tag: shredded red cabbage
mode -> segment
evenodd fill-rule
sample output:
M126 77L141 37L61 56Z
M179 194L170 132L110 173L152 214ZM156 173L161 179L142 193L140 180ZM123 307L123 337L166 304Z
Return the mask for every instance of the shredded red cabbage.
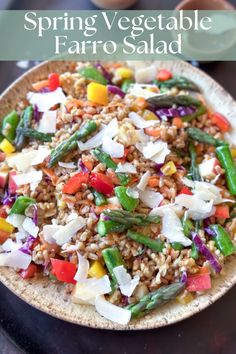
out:
M108 89L109 92L115 94L119 95L122 99L125 95L125 93L118 87L114 85L107 85Z
M202 254L210 263L213 269L218 273L220 273L222 269L222 267L218 260L216 258L210 251L206 246L198 234L194 232L192 232L191 235L192 235L192 239L194 243Z
M82 161L81 159L79 162L79 167L80 167L82 172L89 172L88 168L86 167Z
M49 88L49 87L46 86L42 88L38 91L41 93L47 93L51 91Z
M3 205L12 206L13 204L17 198L17 196L15 195L10 195L8 191L8 189L5 193L4 198L3 196L2 203Z
M196 111L196 107L192 106L187 107L183 106L180 106L176 108L162 108L155 111L159 118L164 120L176 117L183 117L187 115L189 115L195 112Z
M33 221L36 226L38 225L38 210L36 205L34 203L33 206L34 210L33 217Z
M109 83L113 82L112 81L112 74L109 73L100 63L96 63L94 66L101 71L102 74L108 82Z
M158 163L160 164L155 164L155 167L154 168L156 172L159 176L163 176L163 172L161 170L162 166L163 168L164 163Z
M187 272L185 271L182 273L181 280L179 280L183 283L187 283L187 277L188 279L187 274Z
M215 231L214 233L214 229L213 231L210 227L205 227L204 230L208 235L213 237L216 236Z
M19 250L26 254L27 254L31 255L33 244L34 246L35 238L33 236L29 235L27 239L26 240L26 241Z
M40 118L38 107L36 104L35 104L33 108L33 117L36 122L39 122Z

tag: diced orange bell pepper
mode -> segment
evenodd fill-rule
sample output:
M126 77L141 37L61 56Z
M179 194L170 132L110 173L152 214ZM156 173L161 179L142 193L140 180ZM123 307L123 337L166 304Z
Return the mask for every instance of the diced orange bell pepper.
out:
M216 205L215 208L216 208L214 216L218 218L227 219L230 217L229 206L227 204L224 204L220 205Z
M107 105L108 103L108 90L107 86L100 84L96 82L92 82L88 84L87 89L87 96L88 100L102 105Z
M165 81L171 79L172 77L172 73L169 71L165 69L161 69L160 71L159 69L157 76L157 80L161 81Z
M10 234L8 232L1 230L0 231L0 244L2 244L9 238Z
M159 127L153 128L154 127L149 127L144 129L145 133L146 134L150 136L156 137L160 137L160 129Z
M46 87L48 87L49 83L49 80L43 80L36 82L32 84L32 86L35 91L39 91Z
M172 122L174 126L175 126L179 129L181 129L183 126L183 122L181 118L177 117L174 117Z
M148 102L142 97L137 97L139 98L136 98L132 106L132 109L135 111L143 110L148 106Z
M105 210L121 209L120 208L120 206L119 205L111 204L105 204L107 205L96 206L94 210L95 214L99 215Z
M231 129L231 125L230 123L225 116L217 112L214 113L209 115L210 118L213 123L213 124L217 125L221 132L227 132Z
M148 186L153 187L151 188L159 186L159 177L155 176L151 176L149 179L148 184Z

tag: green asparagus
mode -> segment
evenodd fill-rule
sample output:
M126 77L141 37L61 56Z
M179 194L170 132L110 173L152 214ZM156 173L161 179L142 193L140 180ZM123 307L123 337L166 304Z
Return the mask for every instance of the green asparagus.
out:
M24 111L22 115L19 123L16 130L16 136L14 142L14 146L15 146L17 150L21 150L22 148L26 142L26 137L18 130L21 128L28 128L30 125L33 115L34 109L33 111L33 106L28 106Z
M133 81L134 80L129 79L125 79L124 81L123 79L121 86L121 90L126 93L128 92L130 86L132 85Z
M164 81L154 80L154 84L155 84L160 88L167 88L169 89L175 87L179 89L180 90L188 90L193 91L200 92L200 89L195 84L195 83L188 79L182 76L176 76L166 81Z
M163 250L164 244L165 243L160 240L156 240L149 237L143 234L136 232L132 230L128 230L127 234L128 238L129 238L150 248L151 249L155 250L156 252L160 252Z
M97 128L97 124L92 120L91 120L84 124L84 125L81 129L77 131L69 138L58 145L51 153L50 160L48 164L49 169L50 168L52 167L66 155L77 147L77 141L83 139L94 132Z
M187 115L186 115L180 118L184 121L187 122L188 122L193 120L202 115L206 112L206 107L202 105L198 107L196 111L191 114Z
M107 200L107 198L101 193L100 193L93 189L92 192L95 200L95 204L98 206L105 205L108 203Z
M187 132L190 138L201 143L210 144L208 145L218 146L225 145L227 144L223 141L215 138L207 133L203 132L202 130L192 127L194 128L189 128L188 127Z
M110 211L106 210L108 211L103 211L103 214L109 217L109 220L111 220L126 226L126 228L129 228L136 225L140 225L144 226L153 223L158 224L156 223L160 223L160 217L158 216L154 216L137 213L130 212L122 210L112 210Z
M221 145L223 146L218 146L216 149L216 154L221 164L221 165L225 171L226 180L227 186L231 195L236 195L236 166L230 150L228 145Z
M29 128L18 128L17 131L22 134L22 135L31 139L40 141L45 142L51 142L53 135L53 134L44 133L42 132L38 132L37 130Z
M196 152L194 144L191 142L190 141L189 148L189 152L191 160L190 172L191 176L194 181L201 181L201 177L200 175L198 166L196 162Z
M139 300L137 303L129 305L125 308L131 311L131 316L134 320L134 318L138 318L144 316L159 306L164 304L176 298L181 291L185 288L185 284L182 282L178 282L168 285L160 287L158 290L149 293Z
M99 220L98 224L97 225L97 231L100 236L105 236L110 233L118 233L122 232L126 229L126 225L119 223L115 221L109 220Z
M162 108L167 107L165 108L172 107L173 105L184 106L189 106L193 105L197 107L198 107L202 106L202 102L197 99L191 96L187 95L182 95L174 96L166 94L167 95L164 95L154 96L147 99L148 102L156 107Z

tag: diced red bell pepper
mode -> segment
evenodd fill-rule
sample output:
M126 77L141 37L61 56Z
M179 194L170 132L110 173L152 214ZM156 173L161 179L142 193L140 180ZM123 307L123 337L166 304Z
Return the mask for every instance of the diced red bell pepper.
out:
M208 273L200 273L200 274L189 276L187 280L187 284L186 289L190 292L202 291L207 290L211 288L211 281L210 274Z
M0 231L0 244L2 244L9 238L10 234L8 232L1 230Z
M190 189L186 186L185 186L183 188L182 186L181 192L180 190L179 194L194 195L193 194Z
M216 112L210 115L210 117L211 121L216 125L217 125L219 129L223 132L226 132L230 130L231 129L231 125L230 123L225 116L217 112Z
M24 279L28 279L33 277L38 270L38 269L37 265L36 265L32 263L28 266L28 268L24 270L21 270L19 273L19 275Z
M105 195L110 195L113 193L114 187L113 183L110 177L109 177L102 173L91 173L90 178L90 184L96 191L101 193Z
M89 172L80 172L76 174L69 179L64 186L62 192L68 194L74 194L78 192L81 188L83 183L84 184L87 184L89 181Z
M16 171L13 171L9 172L9 174L8 189L10 194L15 194L17 190L18 187L13 178L13 176L17 175L16 174Z
M77 269L76 265L70 262L56 259L51 258L52 269L51 273L60 281L67 283L70 283L75 284L76 282L74 279Z
M59 74L55 73L51 73L48 78L49 84L48 84L50 91L53 91L57 89L60 85Z
M165 81L171 79L172 77L172 73L170 71L163 69L159 71L157 75L157 80L161 81Z
M6 210L6 205L5 207L4 205L0 207L0 218L5 218L3 219L7 218L8 214Z
M227 219L230 217L229 206L225 204L221 204L223 205L218 205L214 208L216 208L214 216L218 218Z

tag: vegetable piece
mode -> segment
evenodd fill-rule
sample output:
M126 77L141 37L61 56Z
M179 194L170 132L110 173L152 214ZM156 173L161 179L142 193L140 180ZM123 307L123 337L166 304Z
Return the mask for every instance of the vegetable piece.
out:
M122 257L118 248L107 248L102 251L102 255L106 266L112 278L113 284L117 284L117 281L114 273L113 270L116 267L124 264L123 261Z
M140 225L144 226L153 223L157 224L160 223L160 216L142 214L121 210L112 210L108 211L108 210L103 212L104 216L105 215L111 220L126 226L127 228L131 227L135 225Z
M194 299L193 295L189 292L184 292L184 293L179 295L179 296L176 297L176 299L180 304L185 305L194 300Z
M130 87L134 81L131 79L124 79L122 82L121 86L121 90L126 93L127 93Z
M7 155L8 155L14 152L15 151L15 147L5 138L1 141L0 146L0 150L1 150Z
M0 188L5 188L6 184L7 184L8 176L8 171L0 171Z
M157 80L158 80L163 82L164 81L170 80L172 77L172 73L169 71L165 69L162 69L158 71L157 76Z
M51 258L52 270L52 274L60 281L67 283L76 284L76 282L74 279L77 269L76 265L73 263L57 259Z
M138 243L140 243L151 249L152 249L157 252L161 252L163 250L164 244L161 240L156 240L149 237L143 234L130 230L128 230L127 237L137 242Z
M0 217L0 230L4 231L10 234L14 231L14 226L7 222L4 218Z
M226 180L227 186L231 195L236 195L236 166L230 151L229 146L225 145L221 145L223 146L218 146L216 149L216 154L221 164L221 165L225 171Z
M189 188L185 186L183 187L182 188L179 193L180 194L182 194L193 195L193 194Z
M130 79L132 78L134 74L132 70L128 68L122 67L115 69L115 76L117 76L121 78L122 80L125 79Z
M190 128L187 129L187 130L189 137L195 141L215 146L225 145L226 144L224 141L217 139L216 139L212 136L210 134L206 133L199 129L194 127Z
M134 102L132 106L132 109L135 111L143 110L148 107L148 102L144 99L146 98L141 97L137 97ZM156 121L157 117L155 114L155 119Z
M190 114L184 115L182 118L183 121L185 122L189 122L204 114L205 112L206 114L206 107L202 105L198 107L196 111Z
M190 292L203 291L207 290L211 288L211 280L209 272L207 275L207 273L205 274L200 274L188 276L187 281L187 285L186 289Z
M93 82L91 82L87 87L87 96L88 100L101 105L107 105L108 103L108 87L101 84Z
M183 126L183 122L181 118L180 117L176 117L174 118L173 119L172 123L175 127L176 126L177 129L179 129L183 128L184 124Z
M59 74L55 73L51 73L50 75L49 73L48 80L48 86L51 92L52 91L53 91L57 89L60 85L60 79Z
M90 277L99 278L104 277L102 276L106 275L106 271L102 264L97 260L96 261L95 260L91 266L90 265L89 271L88 273Z
M16 200L12 207L10 211L10 215L13 214L17 214L24 215L26 209L29 205L34 204L36 203L34 199L26 196L19 196Z
M107 210L119 209L120 207L119 205L111 204L113 203L108 203L108 204L100 206L96 206L94 212L95 210L95 214L99 215L100 214Z
M221 114L217 112L214 113L209 115L210 120L211 118L212 123L216 125L223 133L227 132L231 129L231 125L229 121L228 121L226 117Z
M158 85L158 87L162 88L160 89L165 88L169 89L175 87L179 89L180 90L186 90L195 91L199 92L200 91L198 87L195 84L195 83L188 79L182 76L176 76L174 77L169 79L165 81L155 80L154 79L154 84Z
M188 219L187 218L185 215L182 221L184 235L187 237L189 237L191 232L192 231L194 230L194 226L192 222Z
M147 134L149 136L160 137L160 128L158 127L154 128L152 127L149 127L145 128L145 134Z
M109 155L98 148L97 148L92 151L92 152L94 156L108 168L109 168L115 171L117 168L117 164L113 161ZM118 173L116 174L120 181L122 185L127 185L130 179L128 175L124 174L118 174Z
M88 67L84 67L79 70L79 73L88 80L97 81L95 82L99 83L103 85L106 85L108 81L106 79L101 73L101 72L94 67L92 66L86 66Z
M112 321L122 325L128 324L131 318L131 313L130 311L115 305L105 299L104 296L97 296L95 300L95 307L97 312L102 316Z
M29 138L33 140L36 140L44 142L51 142L53 135L53 134L46 133L40 132L34 129L28 128L19 128L16 130L24 136Z
M210 263L212 267L215 271L216 273L220 273L222 269L222 267L218 260L216 258L210 251L204 243L198 234L194 232L192 232L192 239L194 243L197 247L200 252Z
M43 90L44 89L48 88L49 81L47 80L41 80L39 81L38 81L32 84L32 86L34 90L39 92Z
M162 173L166 176L170 176L176 173L177 171L176 167L173 161L170 161L167 163L160 169Z
M216 225L211 225L210 228L214 231L215 235L214 239L217 247L221 252L224 256L228 256L234 253L235 251L235 247L232 241L231 240L230 236L222 226L218 224L214 224Z
M10 234L8 232L1 230L0 231L0 245L1 245L8 239Z
M92 190L93 195L95 199L95 203L97 206L106 205L108 203L107 199L103 194L96 191L97 190Z
M170 95L166 94L168 95L160 95L148 98L147 100L150 104L155 106L156 108L171 107L174 105L183 106L189 106L193 105L194 106L199 107L203 104L198 100L191 96L187 95L182 95L174 96Z
M100 173L92 172L89 179L90 186L94 188L96 191L105 195L110 195L113 193L114 187L111 178L102 173Z
M93 121L91 120L86 123L77 131L66 140L59 144L52 152L50 156L50 160L48 164L49 168L53 167L57 162L62 160L65 155L77 148L77 141L83 139L94 132L97 128L97 124Z
M24 270L21 270L19 273L19 275L24 279L28 279L34 277L35 273L37 273L38 269L37 265L36 265L32 263L28 266L28 268Z
M191 160L191 164L190 169L191 176L194 181L201 181L201 177L200 175L198 166L196 162L196 152L195 147L193 143L190 143L189 146L189 152Z
M25 138L20 131L17 130L20 128L28 128L30 125L31 121L33 117L34 111L33 106L29 106L24 110L19 123L16 130L16 134L14 144L17 150L21 150L24 145L26 140Z
M87 172L80 172L69 178L69 179L64 186L62 190L63 193L70 194L74 194L78 192L82 187L83 184L87 184L89 180L89 173Z
M124 98L125 94L118 86L112 85L108 85L107 87L109 92L115 95L119 95L122 98Z
M6 139L12 143L14 141L16 133L16 129L20 119L16 111L14 109L13 111L3 118L1 129L1 133L6 137Z
M158 119L157 115L153 112L147 109L145 109L143 113L143 116L144 120L148 120L146 121L152 120L150 121L156 120Z
M126 228L126 226L115 221L109 220L99 220L98 224L97 225L97 231L101 237L105 236L110 233L118 233L123 232Z
M218 218L227 219L230 217L229 206L225 204L221 205L216 205L215 208L216 208L214 216Z
M124 209L131 212L132 211L137 207L139 203L139 199L138 198L134 198L128 195L127 192L127 188L123 186L117 186L119 187L115 187L115 193L120 203Z
M126 307L130 312L131 310L131 317L134 318L138 318L144 316L159 306L164 304L176 298L177 295L185 288L185 284L182 282L177 282L169 285L160 287L158 290L149 293L139 300L137 303L129 305Z
M183 245L181 243L177 242L173 242L171 245L174 250L182 250L183 249Z

